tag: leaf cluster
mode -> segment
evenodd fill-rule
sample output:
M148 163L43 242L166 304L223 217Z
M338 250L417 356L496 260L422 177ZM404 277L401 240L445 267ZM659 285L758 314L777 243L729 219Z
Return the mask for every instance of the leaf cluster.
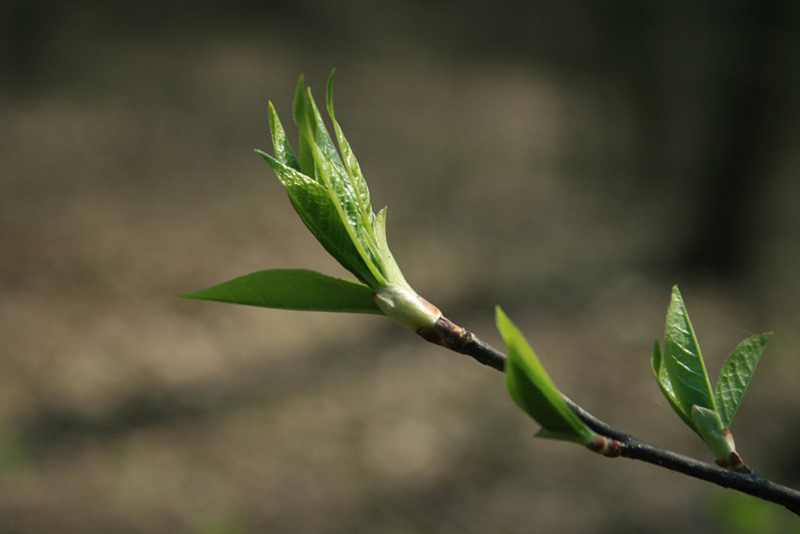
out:
M676 285L673 289L667 316L663 349L658 339L654 342L651 359L651 364L659 386L666 399L680 418L706 442L719 459L724 460L735 449L727 427L731 424L757 364L772 334L768 333L750 337L741 342L725 361L722 367L714 391L711 386L708 374L696 336L680 292Z
M275 156L257 151L269 164L283 185L295 209L307 227L328 252L359 280L373 289L392 283L403 286L410 290L389 249L386 237L386 207L377 214L373 213L369 191L358 162L335 117L332 97L334 72L327 83L326 102L341 155L337 151L323 121L309 88L304 91L302 75L298 81L293 106L293 117L299 132L298 155L293 150L273 105L269 102L269 120Z
M273 105L269 102L269 122L275 156L256 150L269 164L284 187L294 208L306 226L328 252L360 281L356 282L332 277L302 269L279 269L248 274L208 288L180 295L184 297L284 309L385 314L413 329L436 320L419 302L419 298L407 283L389 249L386 234L386 207L376 214L372 210L370 194L359 164L335 116L333 104L333 82L335 72L331 72L327 85L326 104L339 150L335 147L309 89L304 89L302 75L298 80L292 108L292 115L299 132L298 152L294 151Z

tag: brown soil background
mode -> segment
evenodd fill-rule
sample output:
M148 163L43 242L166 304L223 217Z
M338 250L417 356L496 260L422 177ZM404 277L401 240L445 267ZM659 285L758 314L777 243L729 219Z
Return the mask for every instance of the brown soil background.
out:
M575 2L487 8L478 2L452 4L329 2L208 4L144 2L135 12L84 1L69 10L49 2L11 2L2 10L5 31L0 104L0 533L389 533L724 532L731 493L645 464L600 458L576 447L532 438L537 427L507 399L500 374L428 344L382 318L275 311L177 299L175 295L266 268L302 267L346 277L303 227L273 174L252 149L270 149L266 102L289 124L293 89L301 72L320 101L329 70L337 66L336 113L367 175L376 208L389 204L389 242L410 283L451 318L499 347L492 308L499 303L523 330L562 390L599 418L638 437L702 459L712 457L661 398L648 363L652 339L661 336L671 285L680 284L712 375L742 337L767 330L776 331L733 426L739 450L758 473L798 488L800 292L798 39L793 26L770 28L768 81L770 112L760 115L764 145L750 151L746 201L736 208L747 223L732 243L744 261L707 269L685 252L710 223L706 200L744 186L707 180L717 137L743 109L713 107L738 86L719 84L721 43L732 25L701 13L655 12L643 23L624 21L648 8L620 3L612 12ZM796 525L788 513L772 507L772 525ZM651 90L641 91L644 65ZM640 54L637 37L651 46Z

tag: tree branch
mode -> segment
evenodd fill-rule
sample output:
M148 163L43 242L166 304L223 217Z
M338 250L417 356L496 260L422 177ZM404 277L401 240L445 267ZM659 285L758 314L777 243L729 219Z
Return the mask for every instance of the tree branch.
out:
M595 432L618 442L620 456L649 463L696 478L782 505L793 513L800 515L800 491L776 484L753 473L742 473L724 469L716 465L700 461L645 442L612 427L596 418L562 394L569 407ZM442 316L434 327L416 331L424 339L452 350L472 357L481 363L503 372L506 355Z

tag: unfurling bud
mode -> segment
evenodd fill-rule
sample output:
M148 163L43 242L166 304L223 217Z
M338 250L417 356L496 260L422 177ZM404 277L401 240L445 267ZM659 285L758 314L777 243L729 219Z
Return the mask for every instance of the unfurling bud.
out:
M375 291L374 300L384 314L401 325L415 332L420 328L433 326L441 316L440 310L426 300L400 285L391 284L380 287Z
M741 472L749 472L749 468L744 462L736 449L733 437L729 428L723 424L717 412L696 406L692 407L692 420L696 423L698 433L717 458L716 463L723 468Z

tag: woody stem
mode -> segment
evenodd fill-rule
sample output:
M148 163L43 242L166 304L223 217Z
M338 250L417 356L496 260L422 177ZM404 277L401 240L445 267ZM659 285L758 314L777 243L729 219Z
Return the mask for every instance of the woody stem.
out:
M753 473L742 473L724 469L716 465L693 459L645 442L614 428L595 417L562 394L567 404L579 418L598 434L617 441L620 447L620 456L649 463L768 501L779 504L800 516L800 491L776 484ZM456 325L442 316L434 326L418 330L417 333L426 340L471 357L484 364L504 373L506 355L479 339L472 333Z

